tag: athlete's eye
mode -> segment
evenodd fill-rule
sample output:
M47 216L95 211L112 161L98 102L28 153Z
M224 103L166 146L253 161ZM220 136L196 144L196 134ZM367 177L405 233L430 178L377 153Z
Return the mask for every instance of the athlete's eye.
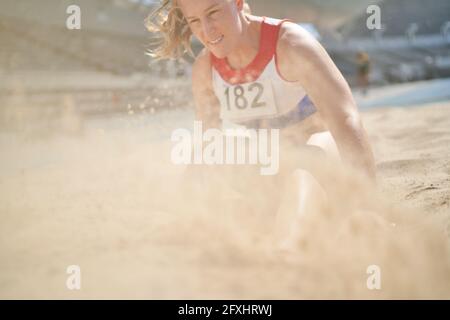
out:
M191 19L193 20L189 20L188 23L189 24L191 25L196 23L200 21L197 19Z
M208 16L213 17L211 16L217 15L215 14L219 12L219 10L214 10L210 12L209 12Z

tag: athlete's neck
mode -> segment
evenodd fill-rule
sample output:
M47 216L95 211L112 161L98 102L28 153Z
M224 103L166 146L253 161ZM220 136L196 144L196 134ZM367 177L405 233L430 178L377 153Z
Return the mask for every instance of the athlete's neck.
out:
M242 35L238 44L235 49L227 56L227 61L231 68L236 69L241 69L243 68L252 62L258 53L259 49L260 41L261 20L251 16L243 16L242 23Z

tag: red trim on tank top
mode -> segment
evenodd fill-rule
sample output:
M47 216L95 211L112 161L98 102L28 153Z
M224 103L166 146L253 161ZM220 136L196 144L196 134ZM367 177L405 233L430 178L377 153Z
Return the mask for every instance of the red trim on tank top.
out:
M281 20L275 25L266 22L266 17L263 17L263 20L261 24L260 39L260 45L259 50L253 61L245 67L240 69L234 69L230 66L226 57L221 59L210 53L212 65L225 81L231 84L241 84L254 81L258 79L274 56L276 62L276 51L279 33L282 23L289 20ZM281 78L284 79L280 74L277 65L277 71Z

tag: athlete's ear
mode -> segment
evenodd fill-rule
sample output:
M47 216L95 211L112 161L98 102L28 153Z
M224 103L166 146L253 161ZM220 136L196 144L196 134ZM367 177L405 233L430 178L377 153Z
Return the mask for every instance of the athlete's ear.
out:
M243 10L244 0L235 0L236 2L237 8L240 10L238 11L242 11Z

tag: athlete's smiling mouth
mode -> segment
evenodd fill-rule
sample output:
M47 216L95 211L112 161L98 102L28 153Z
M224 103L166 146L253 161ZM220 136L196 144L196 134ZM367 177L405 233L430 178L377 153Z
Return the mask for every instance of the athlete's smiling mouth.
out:
M221 36L220 36L217 38L211 41L208 41L209 44L214 45L218 44L224 37L222 34Z

